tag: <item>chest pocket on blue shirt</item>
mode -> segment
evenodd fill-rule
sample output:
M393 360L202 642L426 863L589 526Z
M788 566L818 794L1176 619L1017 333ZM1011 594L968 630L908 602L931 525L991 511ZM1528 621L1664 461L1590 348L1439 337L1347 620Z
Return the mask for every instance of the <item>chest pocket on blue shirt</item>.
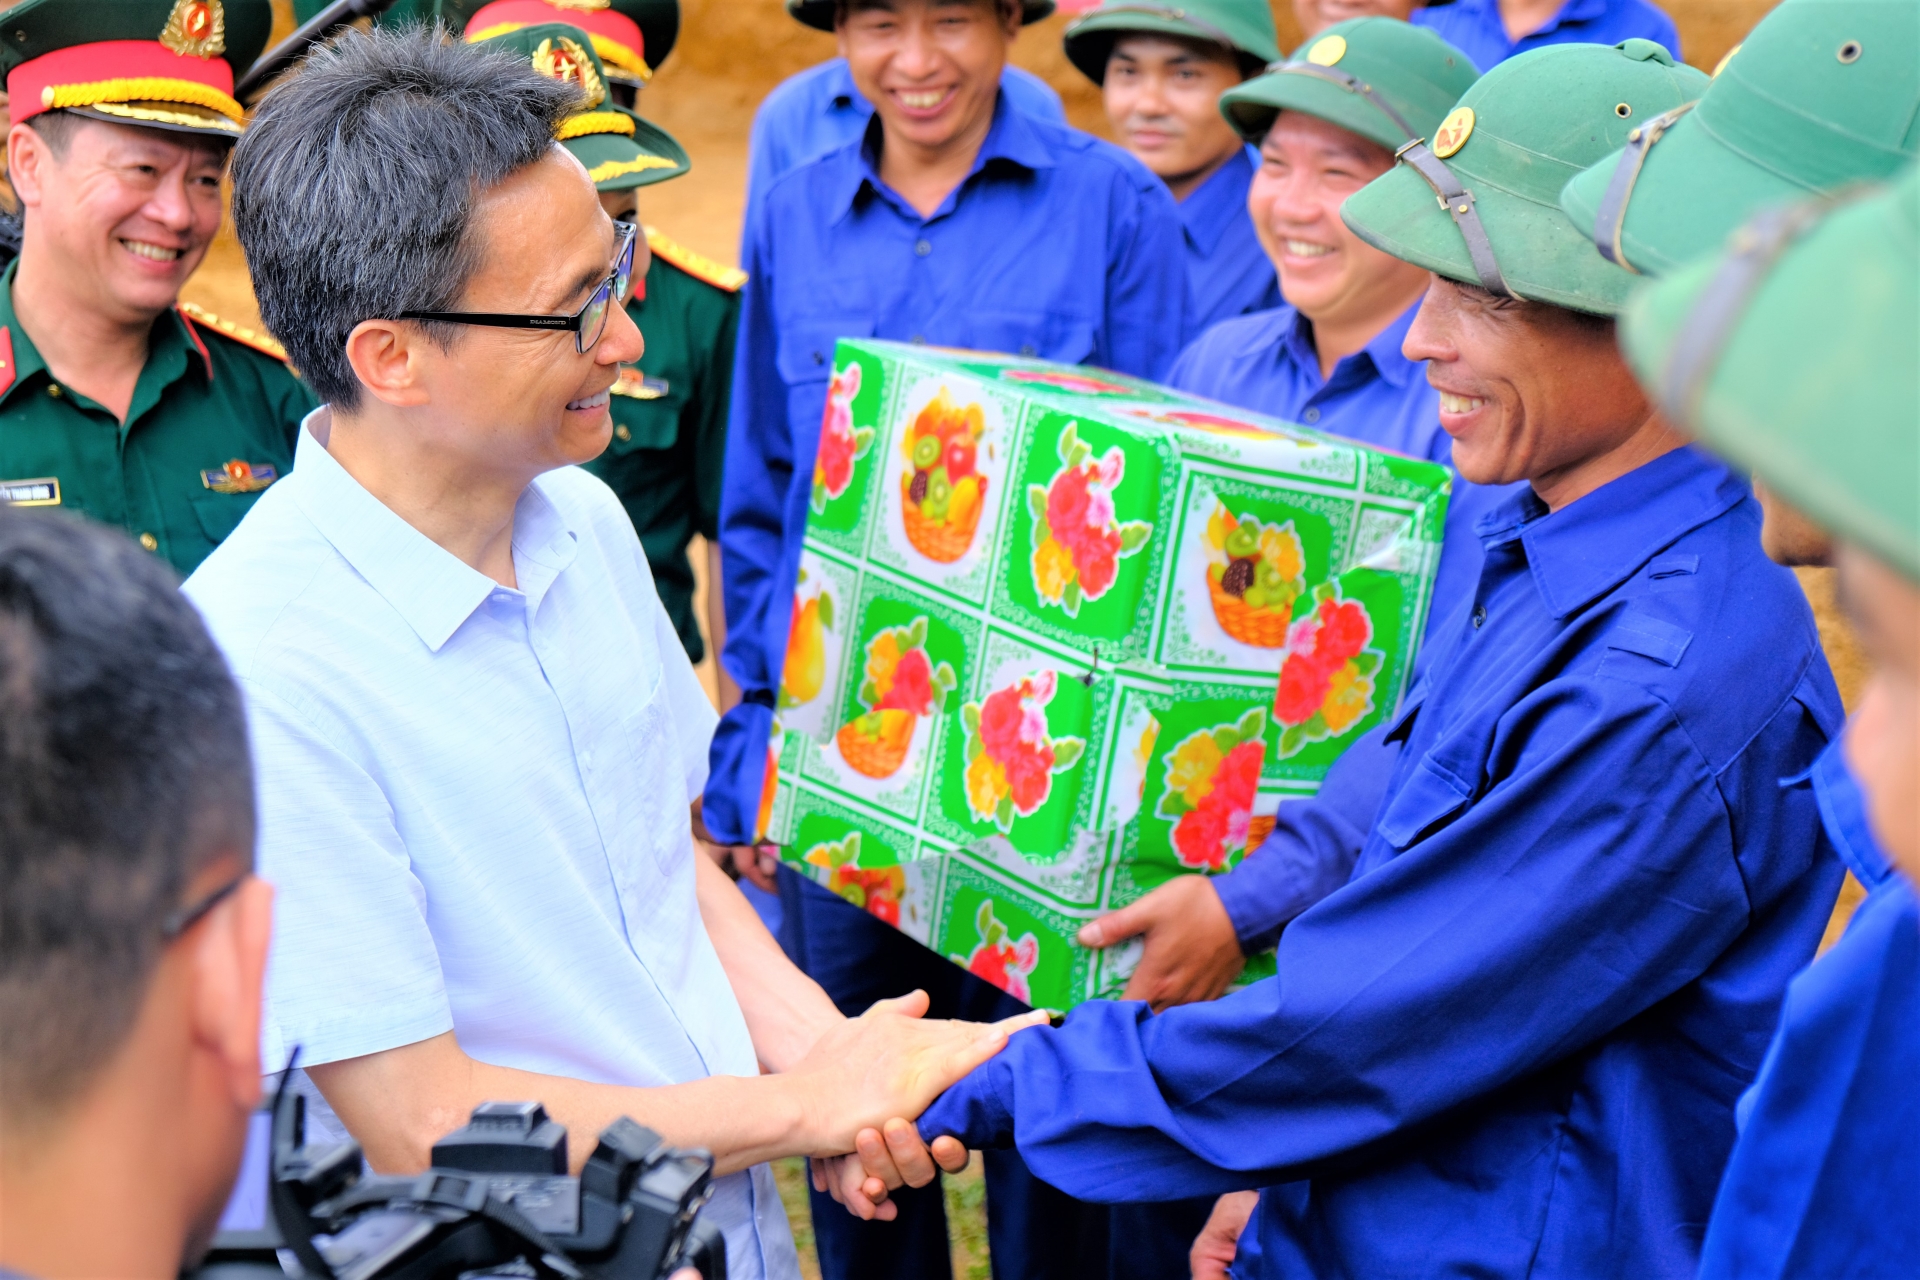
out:
M1470 790L1438 765L1431 755L1415 766L1400 789L1386 804L1376 821L1376 830L1397 850L1403 851L1417 840L1465 808L1471 798Z
M781 378L791 389L826 380L832 375L836 342L843 338L866 338L873 335L874 325L870 318L809 316L784 325L779 336L776 360Z
M1096 356L1095 327L1091 322L1074 316L1036 311L986 309L966 313L965 336L961 344L976 350L1039 358L1073 364L1087 363Z

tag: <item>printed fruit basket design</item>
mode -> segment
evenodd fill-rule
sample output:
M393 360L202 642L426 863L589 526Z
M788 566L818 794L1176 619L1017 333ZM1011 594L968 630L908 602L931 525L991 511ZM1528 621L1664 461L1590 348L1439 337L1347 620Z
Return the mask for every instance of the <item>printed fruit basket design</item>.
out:
M828 871L827 887L853 905L898 929L901 922L900 907L906 884L905 872L898 865L864 868L858 865L861 840L860 832L850 832L842 841L817 843L803 854L802 861L811 866L824 868Z
M1029 501L1034 527L1031 562L1034 585L1041 599L1060 606L1070 618L1078 615L1082 602L1101 598L1115 583L1119 560L1137 555L1151 537L1152 523L1141 521L1118 522L1112 496L1125 477L1125 456L1117 445L1094 461L1091 449L1079 439L1075 426L1069 425L1058 436L1055 451L1061 465L1048 484L1029 487Z
M1312 610L1291 626L1274 703L1274 716L1283 727L1278 754L1283 758L1294 755L1309 744L1344 733L1374 708L1375 679L1385 655L1368 647L1374 636L1371 614L1358 602L1343 599L1336 583L1315 588Z
M1121 992L1137 950L1092 951L1077 944L1078 927L1178 875L1227 873L1260 844L1284 802L1312 795L1338 754L1397 708L1425 628L1450 486L1447 470L1171 391L1118 373L1018 358L857 339L837 344L814 493L827 507L808 521L770 756L773 784L765 829L790 866L1019 999L1057 1009Z
M1207 582L1214 615L1227 635L1254 647L1276 649L1286 646L1295 601L1305 590L1305 554L1292 521L1266 525L1250 514L1236 518L1218 498L1205 530L1208 555Z
M877 780L895 774L906 760L918 720L939 714L956 682L950 663L932 664L925 650L927 623L923 616L905 627L884 629L868 644L864 679L857 696L865 712L841 726L835 738L842 758L854 771Z
M979 906L975 916L975 927L982 941L968 956L953 955L949 958L974 974L1022 1001L1032 1003L1032 995L1029 980L1038 965L1040 948L1037 936L1029 931L1016 941L1011 940L1007 926L995 918L993 903L987 900Z
M1015 816L1032 816L1048 801L1054 775L1068 771L1081 757L1085 744L1081 738L1051 736L1045 710L1057 691L1057 673L1046 669L991 692L981 703L968 703L961 709L966 731L965 787L968 805L977 821L992 821L1003 834L1011 830Z
M978 471L977 456L986 421L978 403L960 408L943 386L917 417L900 442L906 465L900 478L904 527L911 545L927 557L942 564L958 561L970 549L987 497L988 477Z
M824 587L808 595L796 594L788 647L783 666L782 683L778 704L783 710L810 703L820 693L826 677L827 657L826 633L834 630L834 601L830 591ZM808 587L803 569L799 578L802 590Z
M816 458L810 505L815 515L824 512L827 502L844 494L851 483L856 462L870 450L876 433L872 427L854 427L852 420L852 404L861 387L861 366L854 364L834 375L830 383L827 402Z
M1265 753L1266 713L1257 707L1233 722L1191 733L1165 755L1166 785L1155 811L1158 815L1175 823L1170 840L1182 867L1212 871L1224 871L1231 856L1249 851L1250 829Z

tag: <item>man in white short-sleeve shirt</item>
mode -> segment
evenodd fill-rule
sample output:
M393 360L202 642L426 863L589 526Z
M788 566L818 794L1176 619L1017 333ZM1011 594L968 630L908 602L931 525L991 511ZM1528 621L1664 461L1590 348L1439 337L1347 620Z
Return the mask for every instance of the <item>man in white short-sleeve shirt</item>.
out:
M261 870L280 890L263 1047L275 1065L293 1051L377 1169L424 1168L431 1143L486 1098L538 1098L572 1133L576 1165L607 1122L626 1113L676 1144L711 1148L722 1176L706 1216L726 1233L733 1277L797 1275L795 1254L765 1160L794 1153L820 1158L860 1213L892 1213L862 1194L857 1162L837 1161L861 1128L917 1114L938 1091L1003 1044L1007 1030L918 1021L914 997L849 1021L785 958L733 884L692 844L714 715L657 598L641 546L614 494L576 466L608 442L607 390L644 344L620 303L635 271L633 229L607 220L585 170L551 139L577 103L572 88L486 53L419 34L369 33L323 50L263 104L234 167L235 213L265 317L327 405L304 422L294 464L185 587L232 663L248 703L259 782Z

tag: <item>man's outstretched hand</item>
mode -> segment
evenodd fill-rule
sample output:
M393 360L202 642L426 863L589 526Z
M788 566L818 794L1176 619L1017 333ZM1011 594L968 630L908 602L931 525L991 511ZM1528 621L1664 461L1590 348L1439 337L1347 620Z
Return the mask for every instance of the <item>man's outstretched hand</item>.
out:
M858 1018L848 1019L824 1033L790 1074L803 1089L808 1140L816 1156L837 1156L856 1149L855 1138L863 1129L875 1129L896 1117L917 1117L937 1096L1004 1047L1012 1032L1047 1021L1045 1011L1033 1011L992 1024L923 1019L930 998L917 990L899 998L880 1001Z
M1234 927L1209 877L1182 874L1137 901L1088 923L1079 931L1078 940L1084 946L1104 949L1136 936L1143 937L1144 954L1123 992L1123 999L1147 1001L1155 1013L1174 1005L1212 1000L1221 996L1246 963Z

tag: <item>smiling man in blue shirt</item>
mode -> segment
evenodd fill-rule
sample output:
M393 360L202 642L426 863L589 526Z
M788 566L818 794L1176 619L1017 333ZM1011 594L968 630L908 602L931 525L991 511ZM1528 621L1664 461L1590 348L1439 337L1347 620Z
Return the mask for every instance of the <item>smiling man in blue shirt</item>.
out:
M1111 0L1074 21L1065 36L1067 58L1101 89L1108 119L1119 143L1165 181L1178 204L1184 232L1195 333L1222 319L1277 305L1279 290L1248 216L1247 191L1259 160L1217 110L1221 95L1281 56L1267 0L1190 0L1181 9Z
M842 337L872 337L1031 355L1162 377L1185 339L1187 290L1179 219L1165 184L1119 148L1016 110L999 85L1022 14L1014 0L844 0L832 12L854 83L876 111L859 141L794 168L771 185L747 233L745 286L720 526L729 638L722 659L743 695L715 732L703 816L710 833L736 848L755 841L768 743L835 344ZM861 1008L880 991L927 985L942 1012L991 1017L1018 1003L862 913L817 884L782 873L783 943L843 1008ZM1002 1277L1083 1275L1094 1263L1059 1220L1077 1210L1065 1196L1033 1185L1016 1158L994 1157L987 1168L993 1253ZM938 1191L901 1201L901 1218L881 1229L820 1212L823 1272L851 1275L938 1276L950 1264Z
M1459 471L1475 483L1529 482L1477 524L1485 566L1382 740L1389 780L1376 808L1327 814L1320 799L1283 807L1273 838L1217 885L1222 911L1246 948L1278 943L1278 976L1218 1000L1150 1014L1143 1004L1090 1002L1057 1031L1026 1032L922 1115L917 1133L982 1146L1013 1141L1041 1178L1116 1200L1263 1187L1249 1233L1260 1257L1235 1264L1243 1276L1689 1277L1734 1127L1734 1102L1759 1065L1786 981L1815 949L1841 875L1810 791L1780 781L1806 769L1839 728L1840 704L1798 583L1758 548L1758 509L1741 480L1678 436L1630 380L1611 323L1634 279L1599 259L1556 205L1564 174L1617 146L1629 125L1696 97L1704 79L1647 42L1551 49L1488 72L1425 146L1348 200L1342 214L1369 243L1437 273L1405 344L1436 387ZM1264 876L1296 887L1291 907L1237 890ZM922 1159L912 1126L889 1124L884 1140ZM861 1152L886 1169L882 1134L864 1134Z
M1661 43L1677 60L1681 55L1678 32L1670 15L1647 0L1451 0L1414 10L1411 21L1432 30L1462 50L1483 69L1528 50L1564 43L1593 43L1611 46L1634 37Z

